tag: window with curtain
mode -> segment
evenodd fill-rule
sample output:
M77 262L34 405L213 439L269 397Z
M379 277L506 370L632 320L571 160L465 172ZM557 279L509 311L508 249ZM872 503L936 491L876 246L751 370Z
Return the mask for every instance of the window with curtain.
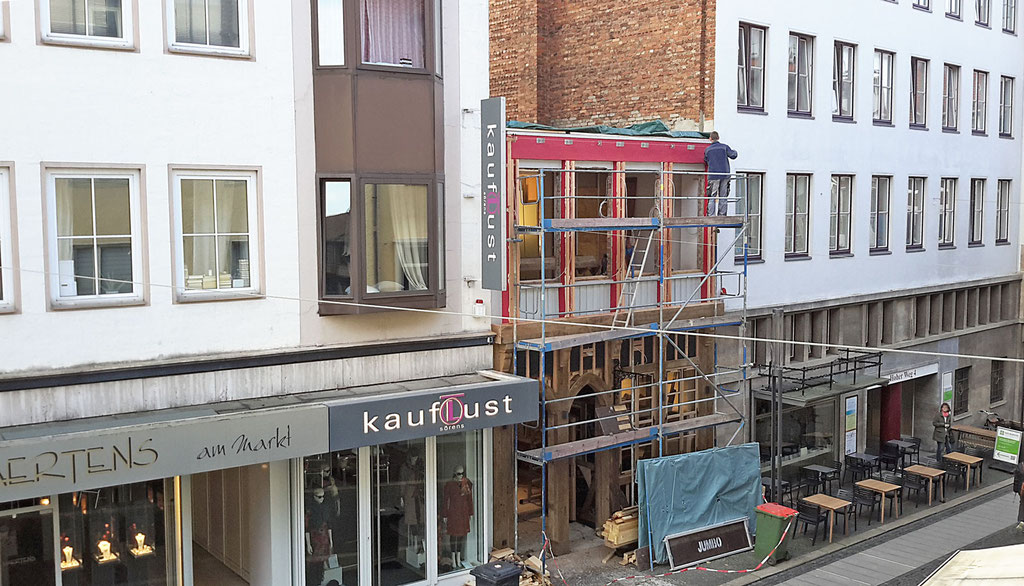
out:
M170 22L173 29L172 48L191 50L243 54L247 52L248 26L247 3L243 0L167 0L172 12Z
M941 178L939 205L938 232L938 241L940 246L952 246L954 242L955 214L955 202L957 187L957 178Z
M986 179L971 179L969 229L969 244L981 244L983 239L983 228L984 200L986 188Z
M908 181L907 216L906 245L907 249L920 249L923 245L925 186L926 179L922 177L910 177Z
M928 61L920 58L911 58L911 82L910 105L910 126L923 127L927 125L927 98L928 76Z
M182 172L175 174L180 235L181 261L179 290L187 296L196 297L215 292L233 291L241 294L243 289L252 289L258 286L255 232L256 225L255 175L251 173L210 173Z
M1009 241L1008 237L1009 231L1009 208L1011 180L1005 179L1000 179L997 184L996 219L996 232L995 237L996 243L1005 243Z
M1016 33L1016 15L1017 11L1016 6L1016 0L1003 0L1002 9L1002 28L1004 32L1011 33Z
M848 119L853 119L854 97L855 55L856 47L850 43L836 42L834 49L833 76L833 117Z
M943 70L943 89L942 126L944 130L957 130L958 126L959 106L959 89L960 67L955 65L945 64Z
M976 133L985 133L987 129L987 103L988 73L986 72L975 70L973 75L974 79L972 99L972 131Z
M763 91L766 28L740 23L739 30L737 103L740 107L760 110L764 110Z
M847 175L833 175L831 183L830 228L830 253L839 254L848 254L851 249L851 220L853 176Z
M737 180L737 188L741 190L737 202L737 216L746 214L748 221L748 229L746 255L748 260L759 260L762 256L762 211L764 173L745 173L746 179ZM735 247L735 256L741 260L744 255L744 247L741 240Z
M364 189L365 251L366 274L365 293L392 293L402 291L426 291L429 284L429 257L430 243L428 233L428 187L423 185L377 184L367 184Z
M991 0L975 0L976 14L976 23L983 26L989 26L990 22L991 4Z
M1001 76L1000 83L1000 105L999 128L1000 136L1012 137L1013 120L1014 78L1005 76Z
M50 41L80 43L116 47L129 47L135 42L132 37L131 4L128 0L43 0L40 4L40 15L43 21L43 38ZM0 35L4 31L0 27Z
M893 77L893 66L894 54L886 51L874 50L873 92L873 121L892 123L892 99Z
M813 37L791 33L789 39L788 72L788 112L796 114L810 114L812 107L813 77Z
M962 0L946 0L946 15L957 19L961 18L961 10Z
M891 176L872 176L869 226L870 250L875 251L881 251L888 250L889 244L889 208L892 178Z
M786 195L786 219L785 242L785 254L803 256L808 254L808 235L810 174L787 174Z
M362 61L367 64L386 65L421 69L425 67L425 0L360 0L361 10L361 29L363 37L361 41Z

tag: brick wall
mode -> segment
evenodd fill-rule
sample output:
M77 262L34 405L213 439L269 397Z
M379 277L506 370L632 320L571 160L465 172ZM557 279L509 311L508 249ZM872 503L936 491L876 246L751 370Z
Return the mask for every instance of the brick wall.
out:
M600 124L623 125L660 118L674 128L695 128L702 118L713 119L715 0L634 0L627 2L612 0L491 0L491 94L507 96L509 118L559 125Z

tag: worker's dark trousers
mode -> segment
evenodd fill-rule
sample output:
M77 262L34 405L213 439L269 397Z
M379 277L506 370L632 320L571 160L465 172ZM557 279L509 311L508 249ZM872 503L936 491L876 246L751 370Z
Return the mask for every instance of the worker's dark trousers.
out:
M1017 518L1018 522L1024 522L1024 498L1019 498L1019 509Z

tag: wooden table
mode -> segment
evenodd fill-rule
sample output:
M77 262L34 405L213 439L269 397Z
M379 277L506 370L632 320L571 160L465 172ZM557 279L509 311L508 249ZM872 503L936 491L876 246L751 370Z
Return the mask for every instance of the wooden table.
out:
M928 479L929 483L928 494L928 501L929 507L932 503L933 497L933 487L936 480L941 480L946 471L920 465L912 465L904 469L904 474L913 474ZM941 495L941 500L945 502L944 483L940 483Z
M971 469L982 464L984 460L983 458L972 456L958 452L952 452L945 455L945 459L956 463L966 467L965 493L969 489L972 473Z
M856 486L881 494L883 497L881 501L880 523L884 523L885 498L888 494L903 489L897 485L874 479L867 479L855 483ZM897 519L899 515L899 508L895 507L895 515Z
M803 501L817 506L829 512L829 542L832 543L835 515L836 511L851 506L851 502L827 495L823 494L817 494L803 498ZM848 534L848 526L844 522L844 534Z

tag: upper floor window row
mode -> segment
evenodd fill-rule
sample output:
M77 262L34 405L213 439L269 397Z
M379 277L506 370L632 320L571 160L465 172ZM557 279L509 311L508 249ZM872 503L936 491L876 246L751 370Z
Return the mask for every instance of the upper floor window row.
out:
M1001 0L1001 19L1003 31L1012 34L1016 32L1016 0ZM974 0L974 15L976 25L990 28L993 9L991 0ZM963 19L963 0L946 0L945 13L947 17L959 20ZM914 0L914 7L930 11L930 0Z
M441 61L442 54L440 44L441 0L363 0L359 1L358 33L351 27L356 23L347 21L344 10L345 0L316 0L317 65L321 67L343 67L347 65L346 52L346 31L359 37L358 61L362 65L374 67L396 67L425 72L430 69L439 74L442 68Z
M178 52L248 57L251 53L249 1L244 0L164 0L168 50ZM139 4L130 0L38 0L43 42L47 43L133 50L138 48L137 15L135 11Z

